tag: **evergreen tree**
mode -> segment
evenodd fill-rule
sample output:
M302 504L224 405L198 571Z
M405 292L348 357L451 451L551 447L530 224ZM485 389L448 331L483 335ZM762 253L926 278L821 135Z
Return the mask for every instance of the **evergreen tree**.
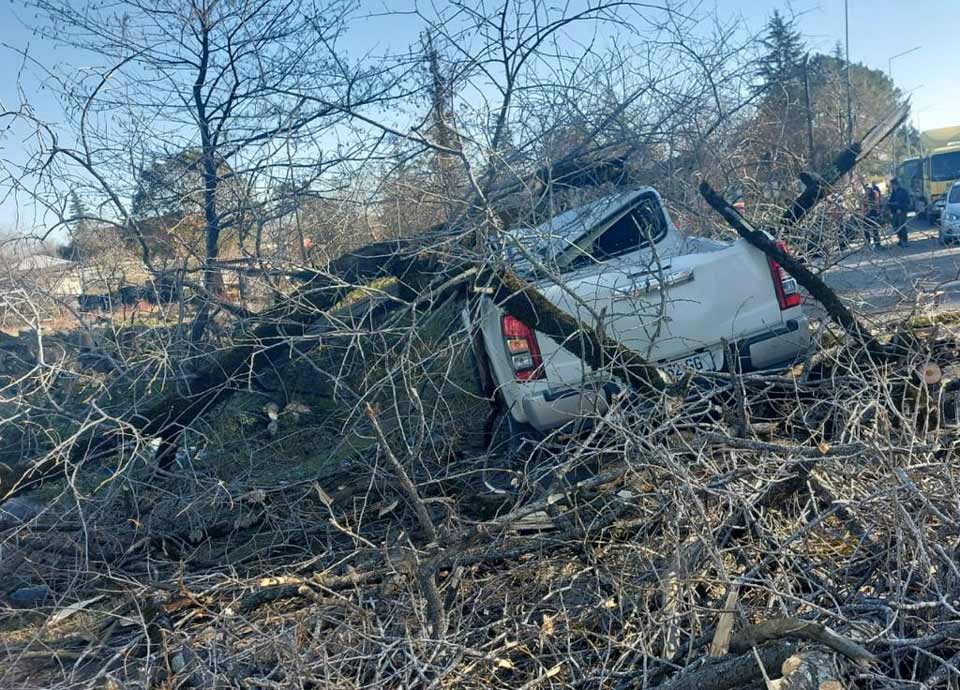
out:
M838 68L842 68L845 63L845 54L843 46L841 42L837 40L834 46L832 55L835 61Z
M759 60L758 75L762 80L762 89L778 87L782 88L799 75L804 49L803 42L794 20L785 18L776 9L768 22L766 36L761 40L766 52Z
M431 110L430 115L432 133L439 145L452 150L460 150L462 146L454 127L453 96L450 80L441 68L439 55L434 45L432 34L428 32L423 39L425 57L429 73Z
M70 227L74 234L83 234L87 230L89 223L89 213L85 204L75 190L70 191L69 209L72 219Z
M439 54L434 44L432 34L428 32L423 40L428 73L431 108L430 113L431 125L430 132L437 144L450 151L463 151L463 146L455 125L453 83L447 71L442 68ZM455 189L461 186L463 181L460 172L460 163L455 154L438 151L435 158L437 193L439 198L443 200L446 207L447 218L453 210L449 203Z
M82 258L81 248L91 240L90 234L89 212L84 202L74 189L69 192L68 208L70 217L67 227L71 238L68 243L57 248L58 255L62 258L70 260L78 260Z

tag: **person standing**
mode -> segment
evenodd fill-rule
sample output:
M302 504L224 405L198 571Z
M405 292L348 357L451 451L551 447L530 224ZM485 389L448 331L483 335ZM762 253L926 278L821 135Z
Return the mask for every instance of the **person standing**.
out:
M905 189L901 187L897 178L893 178L890 183L891 189L887 204L890 211L892 227L896 232L898 237L898 245L902 247L907 246L908 237L907 230L907 219L906 215L910 205L910 195Z

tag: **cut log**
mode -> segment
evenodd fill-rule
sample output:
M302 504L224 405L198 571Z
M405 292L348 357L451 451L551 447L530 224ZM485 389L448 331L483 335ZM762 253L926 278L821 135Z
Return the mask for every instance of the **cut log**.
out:
M700 666L664 684L656 686L656 690L730 690L748 687L764 680L765 676L775 676L784 663L798 651L797 643L779 642L758 647L755 656L752 650L738 656L726 657L716 660L710 659ZM639 684L632 687L640 688Z
M838 679L839 674L835 664L833 655L824 649L815 647L803 651L789 658L782 666L782 677L771 682L771 690L842 690L842 685Z

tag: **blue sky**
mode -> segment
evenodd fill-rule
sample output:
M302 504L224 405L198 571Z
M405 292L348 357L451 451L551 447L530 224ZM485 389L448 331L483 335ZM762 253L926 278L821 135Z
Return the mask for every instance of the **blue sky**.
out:
M849 0L851 60L887 71L889 56L920 46L918 50L893 61L893 77L902 90L910 93L913 101L913 122L920 129L960 124L960 90L957 77L959 59L949 57L947 48L955 50L959 0L926 0L923 4L908 0ZM759 32L774 8L796 17L810 52L829 52L844 35L844 0L799 1L791 3L742 0L706 0L698 6L698 13L707 17L715 12L723 24L734 20L747 32ZM80 60L90 59L69 50L55 46L32 33L33 10L25 9L21 0L0 2L0 64L5 70L0 85L0 104L7 109L18 102L16 87L20 58L12 51L28 49L33 58L43 63L64 63L81 68ZM422 27L419 19L410 15L383 16L385 12L412 7L414 0L360 0L362 20L355 22L349 36L349 47L354 54L387 50L402 51L416 40ZM40 117L53 123L64 120L56 101L38 78L23 79L25 94ZM30 213L17 214L17 203L0 188L0 231L31 224ZM0 159L17 160L23 156L22 145L16 138L0 139ZM442 0L432 0L435 6L442 6ZM573 0L571 7L582 4Z
M893 60L893 77L902 90L911 94L915 124L921 129L960 125L960 58L949 56L947 47L954 50L960 13L960 0L849 0L850 59L887 72L890 57L919 46L920 50ZM776 8L787 16L795 16L810 52L830 52L838 41L844 41L844 0L781 2L766 0L704 0L698 7L698 14L707 15L716 12L722 23L741 19L745 32L760 33L771 14ZM379 13L413 3L395 0L363 0L363 8L373 16L360 24L354 32L357 39L372 46L403 48L416 39L419 26L415 20L395 16L377 17ZM581 4L573 1L571 7Z
M891 56L919 46L920 49L893 61L893 78L900 88L912 95L914 122L921 130L960 124L960 81L958 71L960 60L956 57L957 23L960 18L960 2L956 0L849 0L850 44L850 60L887 71ZM821 2L798 2L788 6L799 16L799 23L810 49L829 51L837 40L843 40L844 18L844 4L842 0L825 0ZM740 9L752 24L757 25L775 7L775 3L753 3L724 0L717 5L720 12L736 12Z

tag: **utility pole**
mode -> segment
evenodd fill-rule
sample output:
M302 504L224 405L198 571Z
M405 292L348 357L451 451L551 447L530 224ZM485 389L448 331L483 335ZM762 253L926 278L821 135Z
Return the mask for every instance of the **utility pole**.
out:
M803 67L804 89L805 97L808 149L809 160L808 163L811 168L815 168L814 156L815 154L813 128L813 119L811 98L808 66L809 60L809 52L804 56Z
M853 142L852 91L850 77L850 62L849 39L849 15L848 0L844 0L845 26L845 68L847 111L847 138L848 144Z

